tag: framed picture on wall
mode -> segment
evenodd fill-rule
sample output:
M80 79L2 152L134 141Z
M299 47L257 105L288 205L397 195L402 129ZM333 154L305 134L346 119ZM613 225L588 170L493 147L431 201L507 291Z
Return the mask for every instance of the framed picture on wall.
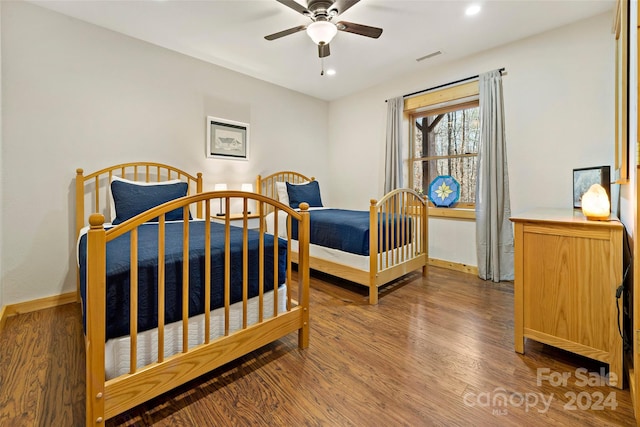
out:
M593 167L576 169L573 170L573 208L582 208L581 198L589 189L594 184L600 184L605 190L610 201L611 200L610 185L610 166L601 166L597 167Z
M239 160L248 160L249 154L249 124L220 118L209 116L207 118L207 125L206 156L209 158L232 159Z

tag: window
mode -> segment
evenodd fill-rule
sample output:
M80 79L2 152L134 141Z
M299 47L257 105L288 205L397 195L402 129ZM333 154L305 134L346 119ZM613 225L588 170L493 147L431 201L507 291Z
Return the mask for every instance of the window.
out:
M480 131L479 126L479 108L477 105L446 112L426 113L413 117L414 136L413 180L413 187L426 193L432 180L441 175L451 175L460 183L460 196L457 206L462 207L471 207L475 205L475 198L477 155Z
M409 177L411 187L426 194L433 179L441 175L451 175L460 183L460 197L455 207L471 209L475 208L475 200L477 169L477 158L480 136L480 120L477 82L469 84L441 90L424 95L405 103L405 112L409 115L411 132L410 139Z

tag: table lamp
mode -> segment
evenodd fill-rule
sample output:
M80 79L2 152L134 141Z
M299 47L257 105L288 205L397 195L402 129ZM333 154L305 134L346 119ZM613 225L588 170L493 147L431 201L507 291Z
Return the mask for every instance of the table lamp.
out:
M253 192L253 185L250 183L243 183L241 186L241 191L249 192ZM247 214L251 214L251 211L248 211Z
M220 184L215 184L214 189L214 191L226 191L227 189L227 184L225 183L218 183ZM219 212L215 215L218 216L223 216L225 215L223 211L223 199L221 198L219 199L220 207Z
M593 184L589 189L582 197L581 201L582 205L582 211L585 217L590 220L608 220L610 213L610 203L605 189L599 184Z

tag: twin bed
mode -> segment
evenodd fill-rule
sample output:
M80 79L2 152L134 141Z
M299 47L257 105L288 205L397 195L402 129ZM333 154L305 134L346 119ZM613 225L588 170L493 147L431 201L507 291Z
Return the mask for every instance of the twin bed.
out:
M309 346L309 270L313 268L369 287L369 303L378 303L378 287L419 268L425 274L427 259L427 213L425 200L412 190L394 190L378 201L372 200L368 212L354 212L322 208L317 181L295 172L278 172L257 180L257 193L234 191L203 192L201 174L193 175L168 165L144 162L115 165L87 175L79 168L76 177L76 233L78 240L78 298L82 303L86 353L86 425L99 425L112 417L297 330L300 349ZM242 220L231 221L230 206L243 206ZM255 204L260 225L254 230L248 207ZM212 214L223 203L226 216ZM332 239L336 236L354 235L355 239ZM297 274L293 274L292 263L297 263Z
M426 274L428 257L427 222L427 201L412 189L399 189L391 191L378 201L372 199L367 211L351 211L324 207L317 182L313 179L295 171L280 171L264 177L258 176L256 182L256 192L295 207L298 200L310 201L310 224L309 267L368 287L370 304L378 304L378 292L380 287L415 270L422 269L422 275ZM277 234L285 237L284 216L275 214L268 206L261 214L269 232L273 232L272 228L275 223L280 223ZM294 242L293 262L297 262L297 255ZM290 193L294 194L294 200L290 200Z
M202 192L202 178L164 164L152 163L128 163L111 167L86 175L78 168L76 179L76 230L78 238L78 295L82 303L86 353L86 425L99 425L110 418L297 330L299 348L308 347L309 323L308 213L304 204L299 212L265 196L238 191ZM209 220L219 202L229 207L232 203L255 204L263 210L286 213L289 227L295 223L300 231L297 275L292 275L292 239L275 238L262 227L250 231L248 218L245 214L240 226L231 225L230 216L218 217L222 224ZM85 212L91 212L87 227Z

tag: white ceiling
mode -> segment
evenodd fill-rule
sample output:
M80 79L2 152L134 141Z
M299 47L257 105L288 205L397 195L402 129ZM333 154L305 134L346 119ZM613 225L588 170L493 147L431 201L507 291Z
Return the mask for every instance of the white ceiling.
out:
M34 4L215 64L325 100L332 100L386 81L558 27L599 14L609 12L613 18L614 0L361 0L337 19L383 28L381 38L373 39L340 31L331 44L331 55L324 60L324 69L335 68L335 76L319 75L322 68L316 47L303 31L274 41L265 41L264 36L289 28L310 23L309 19L274 0L33 0ZM483 8L479 14L471 17L465 16L464 11L470 3L480 3ZM444 54L419 62L415 60L438 50ZM305 0L296 0L305 6Z

